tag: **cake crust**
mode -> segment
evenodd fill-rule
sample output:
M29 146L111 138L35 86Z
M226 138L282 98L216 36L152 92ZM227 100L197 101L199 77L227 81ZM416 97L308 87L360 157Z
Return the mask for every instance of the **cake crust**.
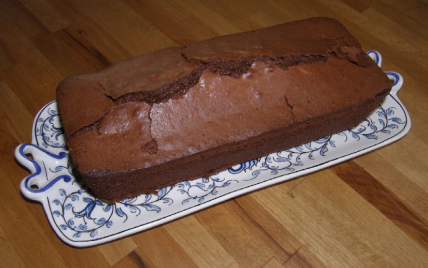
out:
M270 153L286 149L353 127L365 119L388 93L392 83L376 64L364 54L358 41L336 20L324 18L315 18L276 26L260 30L212 39L180 47L161 50L119 63L95 73L71 77L62 82L57 89L58 102L72 161L86 184L103 200L112 202L142 194L185 180L207 176L233 165Z

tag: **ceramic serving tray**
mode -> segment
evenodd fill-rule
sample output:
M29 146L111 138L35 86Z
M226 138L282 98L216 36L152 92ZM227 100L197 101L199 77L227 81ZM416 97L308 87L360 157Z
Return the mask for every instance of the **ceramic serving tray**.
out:
M144 195L111 204L103 202L92 195L73 175L73 171L62 130L56 102L54 101L42 108L35 118L32 130L32 143L22 144L16 148L15 155L17 160L32 173L21 181L20 187L22 194L27 198L41 203L52 227L56 233L65 243L78 247L87 247L107 242L151 228L249 192L274 184L282 182L337 164L391 143L403 137L410 129L410 118L404 106L396 96L403 83L403 79L400 74L393 72L385 72L394 82L392 91L375 111L357 127L301 145L291 149L278 152L242 163L212 176L189 181L184 180L172 186L159 189L156 194ZM371 51L367 54L381 66L382 56L375 51Z

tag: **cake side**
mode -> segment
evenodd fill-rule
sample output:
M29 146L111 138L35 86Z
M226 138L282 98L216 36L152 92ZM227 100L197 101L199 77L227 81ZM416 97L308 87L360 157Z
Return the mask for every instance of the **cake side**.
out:
M356 107L348 109L329 117L323 117L312 120L309 127L306 121L281 130L276 130L238 143L234 143L213 148L213 149L144 169L129 170L114 172L102 171L85 173L85 182L90 188L95 190L95 194L100 198L108 202L114 202L137 196L144 193L152 193L163 187L173 185L181 181L194 179L209 176L237 164L274 152L289 148L330 135L342 131L343 127L350 128L358 124L369 115L368 110L374 110L387 94L379 96L374 100Z

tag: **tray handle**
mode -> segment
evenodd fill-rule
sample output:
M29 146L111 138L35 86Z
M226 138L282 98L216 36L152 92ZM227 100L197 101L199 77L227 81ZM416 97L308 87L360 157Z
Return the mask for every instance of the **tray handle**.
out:
M366 55L373 59L378 66L381 67L382 63L382 58L381 54L377 51L373 50L371 50L367 52Z
M393 85L391 90L391 94L396 95L397 95L397 93L401 88L404 82L403 78L400 74L396 72L388 71L389 72L385 72L388 77L393 81Z
M63 180L68 183L72 180L69 164L67 152L61 152L58 154L51 153L33 144L25 143L18 146L15 151L15 159L32 173L22 180L20 185L20 189L23 195L28 198L33 200L40 201L46 197L45 192L51 188L56 183L61 180ZM26 156L31 154L32 158Z

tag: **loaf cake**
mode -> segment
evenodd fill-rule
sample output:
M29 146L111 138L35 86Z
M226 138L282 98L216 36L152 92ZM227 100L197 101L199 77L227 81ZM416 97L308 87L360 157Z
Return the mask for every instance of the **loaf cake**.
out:
M94 73L71 76L60 83L57 89L57 99L72 162L85 183L99 198L107 202L113 202L151 192L180 181L209 176L234 165L274 152L283 150L354 127L366 118L379 104L390 91L391 82L378 66L363 52L359 43L337 20L326 18L312 18L248 32L225 36L177 47L151 52L135 58L117 63L103 70Z

